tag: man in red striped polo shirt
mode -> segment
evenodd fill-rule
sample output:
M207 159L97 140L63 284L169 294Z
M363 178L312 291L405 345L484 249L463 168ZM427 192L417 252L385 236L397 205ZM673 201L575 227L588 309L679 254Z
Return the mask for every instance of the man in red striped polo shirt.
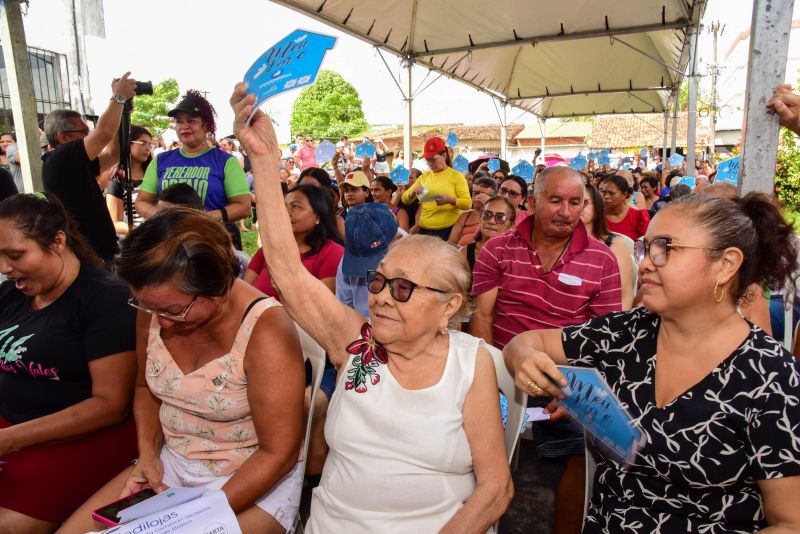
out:
M528 203L532 214L510 232L492 238L483 246L473 271L473 294L476 298L477 309L471 320L471 333L502 349L515 335L524 331L569 326L621 309L620 275L616 259L608 247L589 236L580 219L585 193L582 175L567 167L553 167L543 172L537 179L533 194Z
M534 194L528 197L528 206L532 214L511 231L494 237L484 244L474 266L472 292L476 299L477 308L471 320L471 333L500 348L504 347L514 336L525 331L561 327L584 322L594 317L621 310L621 285L617 261L609 248L589 235L580 219L585 200L585 188L582 175L567 167L551 167L536 177ZM583 507L585 474L582 430L573 420L534 424L534 440L539 456L565 463L565 469L555 492L555 513L554 534L580 533Z

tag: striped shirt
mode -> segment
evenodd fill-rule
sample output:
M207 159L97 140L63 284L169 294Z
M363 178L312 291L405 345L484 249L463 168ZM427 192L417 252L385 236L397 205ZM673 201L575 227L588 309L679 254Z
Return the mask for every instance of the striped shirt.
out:
M485 243L476 261L474 269L472 295L477 296L498 287L493 324L493 345L502 348L516 335L524 331L562 327L582 323L594 317L621 310L621 284L617 262L610 249L589 235L582 223L578 223L567 249L549 272L544 270L531 240L534 216L530 216L513 230L494 237Z

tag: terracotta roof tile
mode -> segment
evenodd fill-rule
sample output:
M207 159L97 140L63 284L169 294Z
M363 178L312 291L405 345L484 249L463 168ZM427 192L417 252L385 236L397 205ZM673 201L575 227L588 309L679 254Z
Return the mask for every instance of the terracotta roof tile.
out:
M664 133L663 131L664 121L662 114L639 114L635 115L608 115L595 117L588 143L593 148L619 148L657 146L662 146ZM678 127L676 145L681 146L687 146L687 112L678 115ZM709 135L707 123L698 116L697 125L696 146L703 146L707 144ZM671 142L672 117L670 116L668 124L668 143Z

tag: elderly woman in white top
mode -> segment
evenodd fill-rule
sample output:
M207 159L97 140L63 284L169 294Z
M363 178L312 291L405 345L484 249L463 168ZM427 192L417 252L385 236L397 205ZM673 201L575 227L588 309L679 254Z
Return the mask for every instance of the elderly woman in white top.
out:
M283 203L277 171L277 142L270 120L258 110L249 126L244 125L255 99L238 83L231 100L236 115L235 133L248 149L255 178L262 241L274 284L280 289L283 303L292 318L324 347L338 371L339 392L331 401L325 431L330 450L319 487L314 491L308 532L421 532L485 533L503 513L514 494L504 446L497 384L492 358L479 339L447 328L458 323L467 307L470 277L464 260L455 248L436 238L417 236L397 242L369 277L371 325L353 310L338 302L328 289L303 268Z

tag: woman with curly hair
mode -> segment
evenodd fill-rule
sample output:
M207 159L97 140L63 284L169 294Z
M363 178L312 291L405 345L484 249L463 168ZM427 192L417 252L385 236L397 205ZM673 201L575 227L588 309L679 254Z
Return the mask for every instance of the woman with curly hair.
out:
M173 126L182 145L179 149L159 154L148 167L135 204L136 211L145 219L154 215L159 193L175 183L187 183L197 192L203 202L208 216L225 224L232 236L235 247L241 251L241 238L238 228L232 223L250 216L250 193L245 174L237 159L233 155L215 147L208 147L208 137L214 137L216 130L215 111L211 104L196 90L189 90L175 108L167 114L173 119Z

